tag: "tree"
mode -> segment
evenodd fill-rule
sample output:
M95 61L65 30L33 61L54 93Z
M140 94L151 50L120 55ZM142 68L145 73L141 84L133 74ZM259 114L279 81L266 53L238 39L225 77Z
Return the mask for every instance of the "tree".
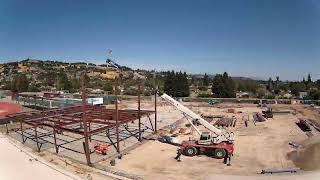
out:
M235 81L236 86L236 90L238 91L249 92L256 93L258 86L257 82L253 80L239 80Z
M307 78L307 82L310 83L312 83L312 81L310 73L309 73Z
M104 91L111 92L113 91L113 86L111 84L107 83L106 83L103 88Z
M203 80L203 86L208 86L209 84L209 78L207 74L205 72Z
M73 91L72 90L72 85L68 78L66 73L62 71L60 71L58 77L59 82L58 83L58 89L63 90Z
M223 75L219 74L216 75L213 80L212 91L212 92L214 95L214 97L223 98L232 98L236 96L235 91L235 84L231 77L230 78L226 72Z
M29 87L29 92L40 92L40 91L39 87L34 84L31 84Z
M184 97L189 96L190 92L189 85L187 77L187 75L184 71L184 73L180 72L169 71L166 73L166 77L164 83L164 92L168 94L169 95L176 97Z
M261 87L257 89L257 97L260 98L265 98L263 97L267 94L267 90L265 88Z
M292 94L296 95L294 96L299 96L299 92L303 92L306 91L306 86L304 82L291 82L289 86L290 89Z
M164 92L168 94L169 95L173 96L174 92L173 93L174 84L173 86L174 82L173 83L174 79L173 81L174 72L172 71L168 71L166 74L166 76L164 84Z
M308 94L307 99L312 100L320 100L320 90L312 89L308 92Z
M80 80L76 78L74 78L71 83L73 91L75 90L79 90L80 88L80 84L81 86L80 81Z
M320 80L319 78L316 82L315 80L315 85L319 90L320 88Z
M54 84L58 83L56 82L57 80L57 73L55 72L49 71L48 73L47 71L45 75L44 73L44 77L45 81L44 84L47 86L54 86Z
M21 92L28 91L29 83L29 82L25 74L17 74L13 79L13 80L11 84L11 90L14 92Z
M312 89L312 81L310 73L309 73L307 77L306 88L308 91L311 87Z
M268 81L267 90L269 90L271 92L273 88L272 86L273 82L272 78L270 77Z
M276 79L276 89L280 88L279 87L279 76L277 76Z
M184 72L182 78L182 82L183 82L182 84L183 92L182 96L183 94L183 97L188 97L190 94L190 87L188 82L188 78L186 72Z

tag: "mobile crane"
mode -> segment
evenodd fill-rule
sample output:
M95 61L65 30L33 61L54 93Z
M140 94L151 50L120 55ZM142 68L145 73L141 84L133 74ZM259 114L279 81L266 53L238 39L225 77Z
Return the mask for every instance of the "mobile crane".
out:
M199 140L191 140L182 142L179 150L178 151L187 156L194 156L198 154L205 154L217 158L224 158L226 163L228 158L230 160L234 150L234 134L223 129L219 129L212 125L201 117L168 95L157 90L155 92L163 99L167 102L174 106L177 110L181 111L190 124L195 129L199 136ZM121 70L120 66L110 59L107 59L106 63L111 66L115 67L121 74ZM201 132L196 126L193 122L199 123L205 127L209 131Z
M234 134L223 129L219 129L212 125L201 117L168 95L164 93L157 92L158 95L167 102L174 106L177 110L181 111L190 124L195 129L199 136L199 140L195 140L183 141L181 144L179 151L183 154L187 156L194 156L200 154L205 154L217 158L225 158L225 163L228 157L230 162L230 160L234 150ZM193 122L196 122L204 126L208 131L204 131L202 132L195 126Z

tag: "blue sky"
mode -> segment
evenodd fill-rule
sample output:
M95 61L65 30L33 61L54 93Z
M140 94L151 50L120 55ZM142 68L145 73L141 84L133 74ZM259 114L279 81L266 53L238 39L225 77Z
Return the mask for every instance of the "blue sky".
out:
M316 79L320 79L320 1L312 0L197 0L117 0L112 1L102 0L89 1L83 0L0 0L0 62L4 62L29 58L71 61L83 61L101 64L105 61L108 47L113 50L113 56L118 63L136 68L141 68L163 70L173 69L186 71L190 73L206 73L214 74L226 71L235 76L241 76L265 78L278 76L282 79L291 80L301 79L309 73Z

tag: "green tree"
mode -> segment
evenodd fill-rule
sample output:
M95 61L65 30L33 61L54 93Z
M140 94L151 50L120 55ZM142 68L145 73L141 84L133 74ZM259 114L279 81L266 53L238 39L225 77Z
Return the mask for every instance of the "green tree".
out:
M113 91L113 86L111 84L107 83L106 83L103 88L104 91L111 92Z
M28 91L29 83L29 82L25 74L17 74L16 77L15 75L11 84L11 90L14 92L21 92Z
M289 86L290 89L292 94L296 96L299 96L299 92L307 91L306 90L306 86L304 82L291 82Z
M176 94L175 89L176 89L175 82L175 72L173 71L168 71L166 75L166 78L164 84L164 91L169 95L174 96Z
M304 77L303 76L303 81L302 81L306 86L307 84L307 82L306 82Z
M273 86L271 85L273 85L273 81L271 77L270 77L268 81L267 90L269 90L271 92L273 90Z
M80 85L80 81L81 80L74 78L71 83L73 91L78 90L80 89L81 83Z
M66 73L62 71L60 71L58 77L59 82L58 83L58 89L63 90L73 91L72 90L72 84L69 80Z
M182 82L183 95L182 93L183 97L188 97L190 94L190 87L188 82L188 78L186 72L184 72L182 78L182 80L183 84Z
M44 80L45 78L44 84L47 86L54 86L57 82L57 73L53 71L49 71L45 73L44 76Z
M258 85L256 81L252 80L239 80L235 81L236 86L236 90L238 91L249 92L256 93L257 89L258 89Z
M166 74L166 77L164 83L164 92L171 96L176 97L184 97L189 96L190 92L189 85L186 73L170 71L169 70Z
M232 98L236 96L235 91L235 84L231 77L230 78L226 72L223 75L219 74L216 75L213 80L212 91L214 97L223 98Z
M308 91L308 94L307 99L312 100L320 100L320 90L314 89L310 89L312 90Z
M207 74L205 72L203 80L203 86L208 86L209 84L209 78Z
M310 83L312 83L312 81L310 73L309 73L307 78L307 82Z
M261 87L257 89L256 92L258 98L264 98L267 93L267 90L265 88Z
M319 90L320 88L320 80L319 78L316 82L315 80L315 85Z
M34 84L31 84L29 87L29 92L40 92L40 88Z

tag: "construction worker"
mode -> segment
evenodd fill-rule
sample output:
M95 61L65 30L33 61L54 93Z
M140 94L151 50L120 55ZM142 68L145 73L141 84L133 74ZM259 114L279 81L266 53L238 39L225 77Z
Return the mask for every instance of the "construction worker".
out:
M231 156L230 155L226 155L224 158L224 164L228 165L226 166L231 166Z
M179 163L181 161L180 157L182 154L180 151L180 149L177 150L177 154L175 158Z

